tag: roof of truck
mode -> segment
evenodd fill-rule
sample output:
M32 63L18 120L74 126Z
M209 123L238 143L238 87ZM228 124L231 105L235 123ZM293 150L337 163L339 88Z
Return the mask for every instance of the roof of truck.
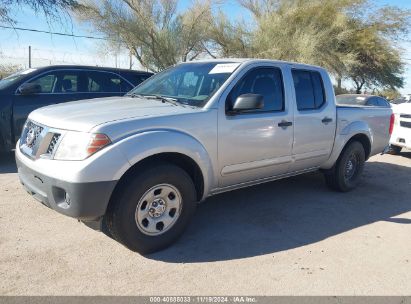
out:
M201 59L193 61L187 62L185 63L205 63L210 62L210 63L214 62L218 63L219 62L230 62L237 63L235 62L241 63L250 62L248 63L268 62L273 63L288 64L301 66L313 68L317 68L324 69L323 67L303 63L293 62L278 60L268 59L248 58L220 58L216 59Z

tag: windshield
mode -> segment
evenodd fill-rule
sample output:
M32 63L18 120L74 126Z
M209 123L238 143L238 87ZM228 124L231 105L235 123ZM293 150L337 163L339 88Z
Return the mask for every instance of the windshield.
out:
M336 96L336 103L339 105L365 105L366 103L367 98L363 96L359 96L343 95L339 95L341 96Z
M153 76L130 92L126 95L142 95L167 97L175 99L178 103L194 106L202 107L221 86L240 64L227 62L209 63L186 63L175 66Z
M0 89L2 89L14 83L24 77L28 74L31 73L37 69L28 69L26 70L20 71L9 76L1 80L0 81Z

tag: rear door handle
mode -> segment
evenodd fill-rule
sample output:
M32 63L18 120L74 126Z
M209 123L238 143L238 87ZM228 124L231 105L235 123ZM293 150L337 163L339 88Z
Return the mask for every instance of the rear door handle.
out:
M292 126L292 122L286 121L282 120L284 121L279 122L278 125L279 127L283 127L285 128L291 126Z
M326 124L331 122L334 120L332 118L326 117L322 119L322 123Z

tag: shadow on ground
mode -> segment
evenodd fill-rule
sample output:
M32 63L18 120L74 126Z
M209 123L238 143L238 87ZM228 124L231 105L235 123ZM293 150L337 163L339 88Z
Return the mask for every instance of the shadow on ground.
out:
M385 163L371 162L367 163L362 184L355 190L349 193L336 193L327 189L320 173L309 174L222 194L211 198L199 206L196 215L191 224L182 237L176 244L165 250L147 257L151 259L175 263L207 262L245 258L282 251L310 244L359 227L379 221L388 221L394 224L411 224L411 219L395 217L411 210L411 168Z
M386 221L396 225L411 225L411 219L399 216L411 210L411 168L382 162L367 162L362 182L357 189L349 193L339 193L331 191L327 188L320 173L312 173L218 195L210 198L199 206L190 226L176 244L165 250L148 256L151 259L175 263L205 262L238 259L278 252L314 243L350 230L379 221ZM17 172L13 152L0 156L0 174ZM402 152L400 157L411 157L411 152Z
M402 152L400 152L399 156L408 157L406 158L411 158L411 151L409 150L405 150L404 152L404 148Z
M7 153L0 153L0 174L9 173L16 173L17 171L17 169L15 159L14 152L9 152Z

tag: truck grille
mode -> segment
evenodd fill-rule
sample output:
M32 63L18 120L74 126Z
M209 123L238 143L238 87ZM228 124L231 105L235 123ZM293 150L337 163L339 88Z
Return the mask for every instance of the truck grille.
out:
M400 126L403 127L407 128L411 128L411 122L405 121L400 121Z
M21 144L25 144L27 147L32 148L37 144L39 139L40 135L44 128L41 126L39 126L30 121L28 121L25 126L22 137L21 142Z
M38 124L30 120L27 120L22 133L19 146L21 152L30 158L35 159L42 157L45 158L51 158L57 146L62 133L58 130L49 128L49 127Z
M411 118L411 114L400 114L400 118Z
M46 154L51 154L49 155L53 154L54 150L56 147L58 141L61 135L62 134L56 133L55 132L51 139L50 143L46 152Z

